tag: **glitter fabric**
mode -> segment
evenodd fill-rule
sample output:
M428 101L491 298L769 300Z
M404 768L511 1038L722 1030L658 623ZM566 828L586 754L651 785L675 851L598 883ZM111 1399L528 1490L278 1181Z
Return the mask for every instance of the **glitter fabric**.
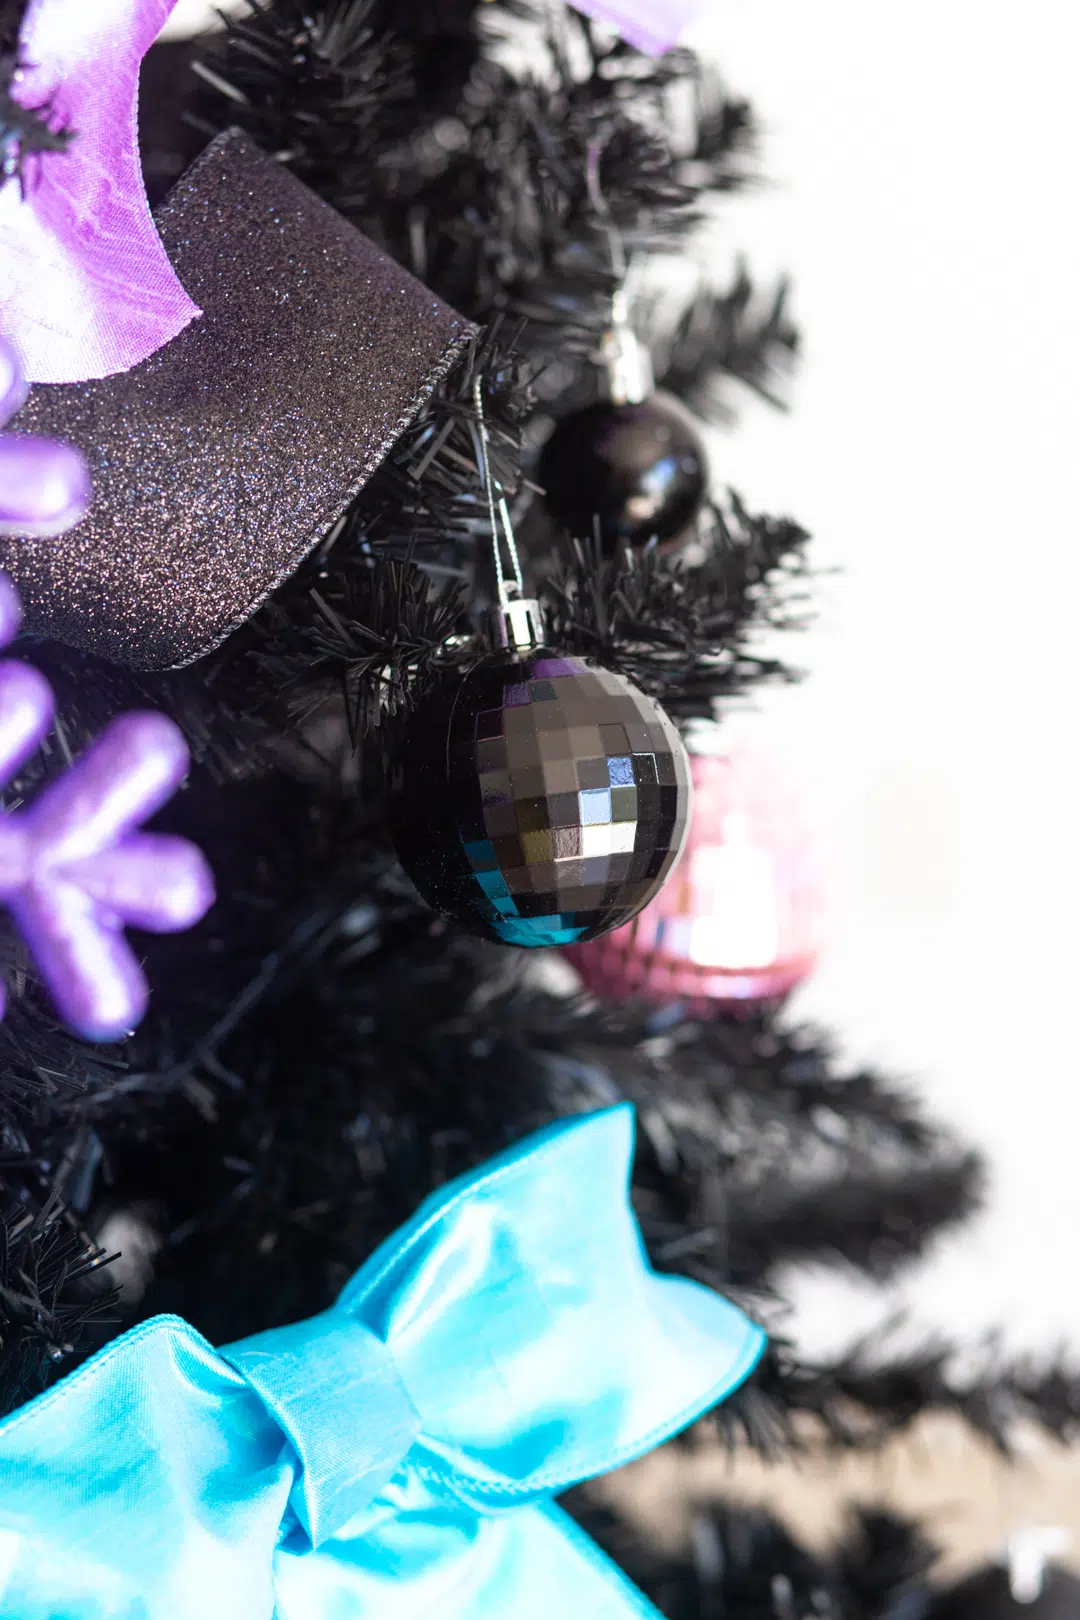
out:
M65 439L84 451L96 495L89 517L61 539L0 539L0 565L16 580L30 629L140 669L187 665L226 639L316 546L364 484L473 334L472 327L237 131L215 139L156 215L161 234L181 281L205 313L168 345L126 374L77 385L36 387L15 430Z
M52 440L0 433L0 533L50 535L60 534L82 519L92 499L89 477L84 458L71 447ZM28 392L16 349L4 338L0 338L0 426L23 406Z
M395 775L390 825L401 862L426 901L474 933L519 946L556 946L591 938L628 921L659 892L679 855L687 831L692 791L687 757L676 728L658 706L622 676L576 659L538 653L521 659L503 655L486 660L463 677L454 676L419 708L407 731Z

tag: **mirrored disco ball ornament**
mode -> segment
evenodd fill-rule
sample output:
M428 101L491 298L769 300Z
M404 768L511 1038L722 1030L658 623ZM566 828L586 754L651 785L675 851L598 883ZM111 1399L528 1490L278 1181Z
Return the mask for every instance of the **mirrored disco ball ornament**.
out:
M638 999L657 1004L684 1001L695 1011L736 1009L782 998L810 973L821 949L823 882L819 860L796 796L768 755L744 745L723 754L696 753L690 758L695 797L693 818L685 850L666 890L631 922L601 940L566 952L589 991L612 1002Z
M529 947L560 946L595 937L628 921L657 895L673 869L686 837L691 803L690 763L677 730L656 703L623 677L584 660L530 646L491 654L465 673L456 672L422 700L407 726L391 782L390 829L400 860L421 895L433 908L469 931L507 944Z

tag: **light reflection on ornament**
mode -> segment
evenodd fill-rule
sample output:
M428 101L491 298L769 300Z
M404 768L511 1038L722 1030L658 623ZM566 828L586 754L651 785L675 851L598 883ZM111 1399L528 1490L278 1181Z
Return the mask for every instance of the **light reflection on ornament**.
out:
M813 969L821 948L823 891L821 863L797 795L768 753L742 741L724 751L693 754L691 761L696 803L686 849L666 889L635 919L605 937L570 948L565 952L589 991L613 1002L640 999L656 1005L680 1000L696 1011L748 1008L784 997Z

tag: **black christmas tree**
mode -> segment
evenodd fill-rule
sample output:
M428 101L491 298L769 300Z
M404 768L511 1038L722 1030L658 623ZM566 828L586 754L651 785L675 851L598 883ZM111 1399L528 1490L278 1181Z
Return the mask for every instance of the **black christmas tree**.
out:
M256 0L204 41L156 48L144 66L144 159L151 195L161 196L211 138L234 124L481 330L322 547L218 650L181 670L141 675L55 642L26 637L21 654L46 670L61 699L57 747L34 769L47 772L122 707L153 704L182 724L196 759L188 790L161 822L198 840L214 865L221 899L200 929L142 945L156 991L148 1019L127 1041L92 1048L59 1028L14 936L2 938L10 1007L0 1032L4 1247L0 1269L0 1400L8 1410L122 1327L161 1310L178 1310L216 1343L324 1309L353 1269L434 1187L549 1120L628 1098L639 1110L634 1199L653 1262L731 1293L767 1324L779 1318L781 1272L795 1263L835 1264L883 1282L979 1205L982 1166L887 1076L838 1064L830 1038L773 1008L703 1019L677 1007L616 1009L552 991L530 952L509 951L431 913L401 870L387 833L388 768L403 727L490 600L488 494L499 491L555 646L632 681L685 729L766 682L793 678L761 636L798 626L812 593L805 532L793 520L750 512L735 494L698 489L697 438L685 412L732 421L741 388L777 402L798 343L784 288L758 289L748 272L637 312L662 410L681 425L681 474L657 493L664 517L642 507L649 385L610 394L632 347L619 313L626 270L678 256L753 171L754 118L687 50L651 61L569 9L513 0ZM870 1344L815 1365L776 1337L756 1376L716 1417L728 1436L776 1455L806 1443L871 1446L933 1409L953 1412L1004 1447L1020 1418L1065 1438L1080 1419L1080 1379L1064 1365L999 1364L965 1374L948 1344L895 1356ZM872 1516L826 1569L769 1526L718 1513L708 1532L727 1559L658 1569L613 1528L607 1542L670 1615L905 1616L927 1562L914 1533ZM570 502L544 501L541 456L555 424L595 422L593 494L575 461Z

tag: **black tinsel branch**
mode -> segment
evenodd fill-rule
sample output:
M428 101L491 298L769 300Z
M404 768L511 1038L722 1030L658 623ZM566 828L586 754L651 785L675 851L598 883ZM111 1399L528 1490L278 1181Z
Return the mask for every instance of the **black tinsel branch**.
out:
M202 39L194 67L202 89L189 97L184 121L203 140L213 137L227 120L241 125L266 150L276 155L333 206L352 218L371 213L403 161L403 151L417 152L422 133L434 127L442 111L453 110L481 52L476 13L485 9L481 0L249 0L245 12L223 16L221 33Z
M371 207L376 165L372 158L384 143L401 141L416 121L416 102L408 49L375 25L383 8L378 0L333 1L313 6L306 0L248 0L248 12L224 18L224 37L195 60L195 71L209 90L226 99L230 121L241 124L264 149L292 168L299 178L344 213L355 216ZM195 109L187 117L208 140L220 125L207 123Z
M151 969L161 988L157 1021L128 1044L125 1072L95 1081L80 1108L102 1136L115 1194L139 1203L155 1191L190 1236L165 1267L199 1324L214 1294L203 1275L224 1236L212 1211L228 1209L226 1253L254 1283L250 1302L228 1288L221 1295L239 1314L219 1335L232 1338L261 1325L246 1312L280 1311L296 1287L311 1311L322 1308L347 1273L437 1185L550 1119L628 1099L639 1105L640 1131L634 1187L639 1216L656 1263L720 1286L762 1291L779 1265L804 1249L799 1224L813 1206L820 1248L833 1259L883 1276L923 1250L934 1230L969 1207L979 1171L900 1091L868 1072L843 1073L820 1038L764 1015L756 1019L658 1025L649 1015L615 1015L544 993L518 958L454 934L420 907L386 851L356 843L357 809L322 814L306 827L296 787L276 799L263 782L242 789L260 817L225 904L203 929L201 974L170 975L170 942L153 943ZM292 830L296 879L269 863L278 815ZM918 1173L934 1195L926 1213L907 1196L904 1177ZM865 1220L857 1230L847 1223L850 1184L865 1189ZM133 1139L140 1142L135 1182L124 1168ZM272 1233L271 1266L260 1259Z
M334 547L332 569L317 559L267 608L221 662L235 662L245 641L252 647L242 671L249 684L254 673L279 709L283 697L294 720L308 717L335 694L341 697L354 739L419 696L426 672L444 659L446 638L471 633L461 568L439 563L439 542L457 525L464 547L476 529L479 501L475 469L458 446L473 421L459 393L404 442L385 470L386 488L408 477L410 467L430 456L423 478L414 479L412 501L428 505L428 528L418 504L385 502L374 521L365 512L377 506L377 493L348 519ZM591 656L628 675L680 718L710 717L716 699L733 696L766 679L793 679L793 672L778 657L755 650L754 641L766 631L793 628L805 601L804 534L795 524L748 514L734 495L727 509L713 506L713 536L705 560L693 564L644 551L604 561L591 545L577 544L540 587L554 645ZM510 432L492 434L496 458ZM407 558L428 557L422 573ZM442 514L441 529L431 512L436 502Z
M1080 1433L1080 1368L1066 1356L1008 1357L993 1338L985 1343L975 1365L971 1354L941 1338L904 1351L889 1352L887 1327L837 1357L812 1363L801 1360L782 1339L774 1339L752 1377L713 1417L728 1444L744 1440L768 1457L826 1445L857 1450L875 1450L930 1412L956 1417L1008 1457L1023 1427L1035 1426L1061 1443L1074 1443Z
M731 416L731 402L725 387L728 380L736 380L779 409L786 404L782 385L798 352L798 332L789 314L789 284L782 279L769 299L761 300L745 266L740 265L726 292L704 286L681 311L673 329L657 346L656 367L658 385L679 396L705 417L715 420Z
M567 9L555 31L545 5L394 4L387 0L249 0L245 14L227 18L200 76L220 97L207 135L227 118L240 122L265 149L278 154L333 206L366 228L386 229L386 206L448 224L459 222L478 264L491 263L499 287L515 280L489 244L518 240L521 264L544 266L549 248L583 226L591 237L597 221L588 172L593 161L607 214L637 241L692 224L703 195L743 184L753 133L748 104L728 97L687 51L651 61L618 41L604 40L587 20ZM408 84L415 62L431 51L450 69L461 64L447 43L474 40L469 82L448 73L456 97L450 123ZM538 71L511 72L497 52L477 50L477 14L482 12L489 36L511 38ZM689 101L691 132L678 151L669 149L664 125L675 86ZM524 181L538 198L534 213L517 215L509 236L499 233L513 177ZM364 218L364 196L379 205L374 223ZM509 172L500 166L517 151L525 167ZM490 300L479 315L486 320L495 305ZM364 164L377 178L356 173Z
M312 617L296 634L260 648L257 656L273 673L287 672L285 688L295 717L302 722L316 715L336 695L354 745L403 706L426 679L448 637L469 630L462 587L434 590L427 576L407 562L387 561L363 563L346 574L339 570L323 592L311 589Z
M766 1013L755 1017L665 1021L604 1015L588 1037L596 1061L639 1106L639 1146L634 1196L650 1250L661 1268L675 1267L717 1288L767 1288L781 1267L811 1256L883 1280L923 1253L935 1236L966 1218L979 1204L983 1180L981 1163L930 1123L909 1093L869 1070L842 1070L826 1037Z
M750 1235L738 1248L739 1273L748 1277L756 1267L771 1270L782 1264L844 1263L869 1278L884 1282L938 1235L964 1223L982 1206L983 1167L974 1154L958 1153L952 1157L858 1171L816 1179L801 1166L789 1186L775 1185L773 1201L765 1193L755 1199L741 1222L738 1193L732 1194L734 1228Z
M227 21L221 41L208 45L199 70L210 93L195 116L203 136L235 121L448 301L481 323L507 313L528 322L530 349L555 360L564 399L572 396L607 318L616 281L610 232L618 232L622 253L671 253L698 224L704 202L745 184L754 131L747 103L726 96L707 70L685 51L652 62L570 12L552 34L546 6L396 6L371 0L258 0L249 14ZM703 293L682 318L668 385L717 403L716 374L726 371L760 389L781 373L794 341L780 294L772 312L749 312L752 290L745 270L726 294ZM548 69L515 74L492 49L481 55L475 20L479 10L493 35L515 34L514 14L532 22L516 53ZM688 135L672 143L672 98L681 96Z
M702 1505L694 1513L688 1544L676 1554L659 1552L610 1511L597 1507L580 1493L568 1503L575 1516L669 1620L887 1620L922 1620L929 1602L928 1575L939 1553L917 1524L873 1507L852 1511L845 1534L824 1553L814 1553L800 1544L782 1523L762 1510Z
M398 238L404 243L404 227L423 240L424 271L434 285L480 320L506 309L529 320L532 345L564 357L605 321L617 271L609 233L617 233L623 253L670 251L698 224L704 199L742 184L752 131L747 104L727 99L688 53L675 52L652 63L621 44L602 43L590 23L565 12L565 33L547 31L545 11L538 38L527 49L530 62L547 59L550 70L517 74L490 56L479 65L461 109L461 134L436 173L403 178ZM677 89L696 102L693 132L683 151L671 144L671 98Z
M478 423L473 390L479 382L493 479L510 498L520 489L523 429L534 408L535 361L519 348L521 332L498 317L465 355L420 418L405 432L364 493L363 500L336 546L335 557L373 553L418 559L437 577L448 572L465 578L472 562L476 510L483 496L478 461Z
M975 1195L978 1167L934 1128L904 1092L866 1071L843 1072L821 1039L772 1015L704 1022L607 1011L543 992L520 959L454 934L422 909L368 825L366 842L356 838L365 812L350 799L316 813L297 782L237 784L216 836L241 821L249 833L242 860L233 850L230 888L178 974L184 941L153 941L151 971L159 988L156 1017L84 1081L76 1107L54 1087L30 1099L21 1165L57 1165L72 1154L73 1131L91 1129L102 1159L99 1183L109 1209L154 1208L161 1249L157 1277L138 1310L178 1309L213 1339L229 1339L324 1308L360 1261L435 1187L548 1120L630 1098L640 1114L633 1194L653 1261L753 1300L767 1295L775 1269L806 1250L802 1224L813 1210L817 1254L882 1276L915 1254ZM1000 1440L1015 1415L1067 1433L1080 1413L1080 1380L1062 1364L1046 1369L996 1368L958 1380L950 1352L891 1358L862 1347L836 1364L809 1367L777 1344L749 1384L717 1416L766 1451L800 1432L796 1419L815 1415L833 1442L873 1444L936 1404ZM913 1173L955 1197L926 1207L902 1189ZM866 1188L865 1230L850 1225L849 1184ZM19 1321L13 1330L41 1363L40 1345ZM213 827L200 830L213 853Z
M712 532L701 561L688 561L646 549L605 561L591 543L578 540L544 586L554 644L596 658L629 676L679 718L709 717L716 699L732 696L761 681L792 678L792 671L777 657L755 649L755 641L766 630L792 629L805 621L807 533L790 520L751 515L732 491L725 506L712 502L704 526Z
M86 1351L91 1330L105 1331L117 1296L108 1283L108 1256L82 1230L60 1196L49 1189L46 1175L32 1171L24 1157L14 1154L9 1132L0 1148L0 1408L3 1412L34 1394L79 1351Z
M473 421L457 382L457 399L445 400L387 463L384 488L409 478L410 467L427 462L400 506L373 493L346 522L331 554L312 561L220 659L240 669L250 691L254 675L279 713L283 695L294 718L310 715L335 691L343 697L354 736L371 728L386 708L397 710L418 697L425 671L439 663L447 636L470 633L463 586L475 573L440 557L440 545L457 528L461 555L474 546L481 503L475 466L460 447ZM793 680L791 667L758 645L765 632L797 627L806 602L805 532L792 522L749 514L733 494L726 508L713 503L708 519L711 535L703 560L694 563L645 550L605 560L586 542L567 549L540 586L553 645L596 658L638 683L679 719L710 718L716 701L768 680ZM492 438L496 457L515 431L496 418ZM394 556L425 558L423 573Z
M104 1046L90 1047L71 1034L56 1019L41 988L31 976L21 951L13 971L4 972L4 981L10 1004L0 1030L0 1125L12 1125L42 1111L50 1115L67 1107L80 1092L107 1084L125 1066L121 1050ZM11 936L4 937L4 957L16 957Z

